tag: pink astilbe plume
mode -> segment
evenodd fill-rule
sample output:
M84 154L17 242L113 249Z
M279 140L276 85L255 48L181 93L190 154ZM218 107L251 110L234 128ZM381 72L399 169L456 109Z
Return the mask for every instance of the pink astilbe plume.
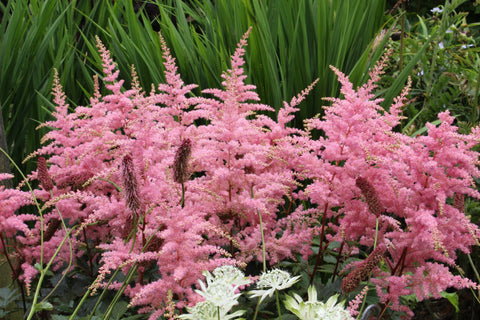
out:
M309 245L312 233L309 229L301 224L296 225L295 233L287 231L292 224L286 219L279 219L279 213L287 215L291 212L279 212L279 208L285 204L285 198L290 196L296 188L293 171L280 153L280 140L288 137L290 130L273 125L274 121L264 115L257 115L257 111L274 111L271 107L256 103L259 99L254 90L255 86L243 83L246 78L243 69L246 39L250 30L242 38L232 58L232 68L222 75L224 89L209 89L202 92L214 95L217 99L200 99L196 110L203 110L207 115L208 125L198 126L197 145L197 153L193 155L192 164L195 170L204 172L203 176L192 181L191 189L197 188L198 194L186 197L187 201L192 197L208 212L208 221L222 230L222 234L230 234L230 239L214 233L210 235L211 239L218 239L218 245L229 246L229 250L240 261L262 260L260 227L264 230L267 259L273 264L285 258L293 258L295 251ZM259 225L261 214L263 225Z
M43 211L44 237L40 242L40 222L33 214L22 217L37 223L32 230L21 219L12 212L27 201L12 209L11 219L16 219L15 231L25 231L16 237L23 247L19 255L24 261L22 278L29 285L37 273L31 267L43 257L44 262L50 258L63 239L68 228L78 225L78 230L72 233L72 256L66 246L61 249L53 264L55 270L60 270L72 257L91 263L95 259L100 266L92 287L93 292L105 286L114 271L118 269L127 274L136 263L138 268L132 282L124 292L131 300L130 305L140 307L140 312L151 312L153 318L165 311L167 304L171 310L173 302L180 308L199 299L193 288L203 271L227 264L245 266L249 261L262 259L261 226L264 231L268 261L274 264L286 258L294 258L296 253L308 254L313 234L302 210L291 212L284 207L286 199L292 201L296 187L294 170L284 157L289 153L288 140L292 129L287 127L297 104L303 99L311 87L286 104L279 124L268 117L256 112L273 111L271 107L257 103L259 99L254 86L244 83L243 58L249 30L242 39L232 57L232 67L224 75L223 89L208 89L203 91L215 98L189 97L193 85L184 85L164 40L161 37L166 81L148 95L141 91L134 70L131 90L125 88L109 52L97 37L97 45L103 63L105 94L101 94L100 80L94 77L95 88L88 106L79 106L70 112L59 79L55 74L54 101L58 104L52 120L42 125L51 128L42 141L46 144L30 156L39 158L39 167L27 179L39 179L43 188L34 191ZM62 217L67 223L67 230L60 227ZM113 282L110 288L119 289L122 284ZM201 118L203 125L194 125ZM6 189L1 195L8 197ZM5 226L5 232L13 233Z
M3 190L3 204L14 197L25 197L22 201L18 199L3 223L1 231L11 236L20 230L24 232L16 238L22 245L23 273L21 277L29 285L36 274L31 266L40 260L40 245L43 245L43 261L50 259L65 235L65 231L59 228L59 211L70 227L79 224L80 230L74 233L73 257L87 261L101 257L98 277L92 288L103 287L114 269L121 268L126 274L135 262L139 264L136 283L124 292L132 298L132 305L150 306L143 311L162 310L164 300L170 290L175 294L179 306L189 299L195 299L196 295L190 286L196 282L203 270L210 270L222 264L233 263L220 247L206 243L202 235L210 231L212 226L204 220L205 212L194 206L183 209L179 206L178 186L174 183L172 166L178 139L191 135L189 126L196 117L188 115L193 99L185 97L194 86L185 86L175 71L174 60L165 52L167 84L159 86L160 93L144 94L134 82L130 90L123 89L123 80L118 80L118 70L103 44L98 40L97 46L103 61L104 81L107 93L102 96L99 81L95 80L95 90L88 106L79 106L70 113L59 80L55 77L54 100L58 105L53 120L42 125L52 129L42 140L47 143L30 157L39 156L39 170L30 175L29 179L39 178L46 189L34 191L38 199L45 202L41 205L45 219L43 243L39 239L40 222L35 215L14 215L15 210L32 202L27 193ZM64 267L71 257L68 248L64 246L53 263L54 270ZM25 220L37 221L34 229L28 229ZM52 178L53 184L46 185L46 177ZM92 249L99 250L100 255L93 256ZM155 269L154 276L148 275L148 283L144 278ZM45 190L52 192L53 198L47 196ZM145 294L149 289L156 294ZM47 156L50 167L45 166Z
M317 129L323 133L321 138L310 146L310 152L303 155L306 164L300 169L315 182L306 187L304 194L319 208L332 232L325 235L327 241L349 242L372 247L376 237L388 246L385 261L386 271L377 268L371 281L377 284L377 291L383 303L392 303L392 309L413 315L408 308L399 305L399 296L416 293L419 300L429 297L438 297L440 292L451 286L457 288L477 286L472 282L465 280L459 281L459 276L454 276L447 266L454 267L457 251L468 253L480 235L478 227L470 222L457 205L451 206L449 201L460 194L479 198L479 193L472 186L472 177L478 177L478 153L471 150L480 140L479 129L475 127L469 135L459 134L448 111L438 115L442 122L438 127L427 123L428 132L426 136L410 137L397 132L393 129L401 120L400 109L409 86L388 110L384 110L379 104L381 100L373 98L373 81L355 90L346 76L338 70L333 69L339 78L343 98L331 99L332 105L326 108L323 120L315 119L307 121L307 132ZM434 267L441 280L434 286L428 285ZM381 70L381 62L373 72L373 79ZM425 294L419 294L419 286L423 288ZM376 222L378 218L379 229L376 235ZM410 273L415 274L415 280L411 277ZM419 268L425 271L418 273Z

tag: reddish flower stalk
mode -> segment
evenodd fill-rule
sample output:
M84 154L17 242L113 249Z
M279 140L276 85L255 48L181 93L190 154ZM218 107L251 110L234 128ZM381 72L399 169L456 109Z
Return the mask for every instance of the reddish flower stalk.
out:
M377 193L375 189L368 181L368 180L362 177L358 177L356 180L356 185L361 191L369 207L370 211L378 217L378 216L384 212L384 209L378 197Z
M131 210L135 214L140 207L140 201L138 193L138 188L133 161L132 157L130 155L126 155L123 159L122 164L122 170L125 194L127 205Z
M44 190L48 191L52 190L54 186L50 175L48 171L47 162L45 158L43 157L39 157L37 163L37 172L38 180L40 181L40 185L44 188Z
M174 170L174 181L182 184L187 181L189 176L188 171L188 161L190 157L191 151L191 143L190 139L184 139L177 150L175 156L173 168Z

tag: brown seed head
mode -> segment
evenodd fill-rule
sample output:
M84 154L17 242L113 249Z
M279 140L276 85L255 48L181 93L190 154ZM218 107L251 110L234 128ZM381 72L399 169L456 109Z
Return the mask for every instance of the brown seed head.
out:
M187 181L189 176L188 171L188 161L190 157L191 151L191 143L190 139L183 140L176 153L173 166L174 172L174 181L178 183L183 183Z
M341 288L343 293L349 293L353 291L360 285L361 279L359 268L357 267L344 278L342 282Z
M386 248L385 244L380 244L374 249L370 255L342 280L342 291L345 293L349 293L355 290L360 284L360 282L369 279L372 271L376 268L383 258Z
M140 207L140 202L138 192L138 188L133 161L132 157L130 155L126 155L123 159L122 164L122 172L124 183L125 197L127 202L127 206L132 210L135 214Z
M52 190L54 186L50 175L48 171L47 162L45 158L43 157L39 157L37 163L37 176L41 186L45 189L44 190L48 191Z
M455 193L454 196L453 207L459 210L459 211L464 213L465 212L464 195L459 193Z
M53 236L56 231L60 226L61 225L61 221L59 219L53 218L54 219L50 219L46 230L43 235L44 241L49 241Z
M375 189L368 181L368 180L362 177L358 177L356 180L356 185L361 191L364 196L367 203L371 212L377 216L377 217L384 212L384 209L378 197L377 193Z
M77 173L73 173L60 179L56 180L57 186L57 188L61 189L69 187L74 191L80 190L84 188L84 184L90 179L93 177L93 174L89 172L81 172Z

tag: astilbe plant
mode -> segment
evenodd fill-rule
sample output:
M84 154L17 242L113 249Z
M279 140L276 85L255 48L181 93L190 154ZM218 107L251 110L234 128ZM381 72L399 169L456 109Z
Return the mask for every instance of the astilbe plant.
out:
M305 188L304 195L322 212L323 244L338 240L344 253L355 253L359 245L369 247L382 246L383 250L374 250L373 254L357 267L369 270L354 269L344 282L358 275L364 280L373 272L372 282L377 285L377 293L384 306L413 315L407 306L400 306L400 296L415 294L419 300L432 297L439 298L442 291L450 287L458 288L477 287L475 283L458 275L453 275L449 267L454 268L458 250L468 254L472 245L478 244L479 230L453 202L454 196L465 195L476 198L480 196L474 185L473 177L478 177L478 153L471 150L480 140L480 131L477 127L468 135L459 134L448 111L438 115L442 123L437 127L427 123L428 135L412 137L395 132L395 128L401 121L401 108L409 86L387 111L380 107L381 99L374 99L374 82L379 79L385 61L381 61L372 72L370 81L355 91L345 74L333 68L342 85L342 99L330 99L334 103L325 109L324 120L314 119L307 121L307 132L320 129L323 135L318 141L304 140L309 152L303 154L305 166L301 170L314 181ZM384 259L386 267L382 268L367 263L369 259L377 264ZM323 232L328 227L332 232ZM344 283L345 288L352 283ZM377 256L384 251L383 257Z
M99 248L101 265L96 280L90 288L92 293L105 286L110 275L119 268L126 274L136 264L138 268L133 280L125 290L133 306L142 306L141 312L152 312L152 319L163 313L169 297L177 302L178 309L199 299L192 287L203 272L225 264L243 265L255 259L262 261L262 233L265 241L266 258L272 265L285 258L293 258L296 252L307 251L313 234L306 222L298 225L293 233L293 223L286 210L281 218L276 209L284 203L284 197L290 197L296 187L293 170L277 148L276 140L289 136L290 129L265 116L255 116L256 111L273 110L268 106L248 102L259 100L252 85L246 85L242 67L248 31L232 57L232 68L224 74L224 89L205 89L204 94L212 94L215 98L196 98L188 97L195 85L185 85L176 71L175 62L162 38L166 81L148 95L141 90L134 74L131 89L125 90L109 52L98 39L98 48L102 58L106 94L102 94L98 79L88 108L80 106L70 111L59 81L55 76L54 96L57 107L52 120L41 125L52 129L43 139L45 145L28 158L38 157L39 169L28 176L28 181L40 180L39 187L32 191L41 204L41 215L14 215L15 210L33 202L31 193L13 190L1 190L6 210L2 210L2 231L6 236L15 237L17 261L23 261L21 278L29 289L38 271L33 264L50 260L67 232L59 226L62 219L69 228L76 227L69 246L64 246L53 261L54 270L60 271L72 257L83 257L92 262ZM114 281L108 287L119 289L122 284ZM51 180L47 185L43 178L48 174ZM303 100L301 94L292 105ZM196 125L195 120L201 120L202 125ZM34 221L33 229L26 226Z
M0 223L2 237L14 238L10 249L4 241L1 248L17 261L15 273L29 289L38 271L33 265L51 260L70 228L74 228L67 246L62 247L53 261L54 270L65 272L67 263L76 259L99 260L100 268L90 291L105 287L114 271L136 271L124 292L131 299L130 306L138 306L153 319L173 310L202 300L193 287L204 271L223 265L243 266L254 261L269 262L272 266L281 260L310 257L313 236L321 239L313 277L327 245L334 241L340 242L339 256L357 254L359 245L374 251L366 260L347 267L351 274L344 279L344 288L352 292L361 281L369 279L376 284L381 303L410 317L411 311L400 304L400 296L415 293L419 299L438 296L448 287L477 287L471 281L452 274L449 267L454 267L457 251L468 252L477 242L480 230L465 217L460 201L464 195L476 198L480 196L473 186L473 178L478 176L478 153L471 150L480 140L480 129L476 128L468 135L459 134L448 111L440 114L441 126L428 125L427 136L410 137L394 131L401 119L401 110L408 87L388 110L383 110L373 93L384 63L379 63L367 84L355 90L345 75L334 69L342 85L342 98L332 99L323 119L315 118L306 121L304 130L288 127L299 104L312 88L314 83L281 108L275 120L263 113L274 109L261 103L253 85L246 84L243 66L248 30L232 56L231 68L223 74L223 89L205 89L201 98L189 94L196 85L185 85L177 72L175 62L162 38L166 82L146 94L140 89L134 71L131 89L126 90L108 50L98 41L98 48L103 61L105 90L101 90L98 77L89 106L70 110L57 76L54 85L55 119L42 125L52 129L43 139L45 145L29 157L38 157L39 169L29 175L25 183L38 179L40 183L33 193L2 188ZM14 214L23 206L27 212L35 202L41 214ZM122 283L113 281L108 288L121 289ZM315 130L320 132L320 139L312 139Z

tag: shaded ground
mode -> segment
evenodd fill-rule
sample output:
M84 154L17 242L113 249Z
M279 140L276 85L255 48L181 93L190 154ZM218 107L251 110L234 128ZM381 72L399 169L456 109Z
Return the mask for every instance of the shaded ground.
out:
M475 299L471 291L469 290L462 290L458 292L459 298L459 311L457 314L454 307L447 299L429 300L423 301L416 306L414 310L415 314L414 320L476 320L480 319L480 304Z

